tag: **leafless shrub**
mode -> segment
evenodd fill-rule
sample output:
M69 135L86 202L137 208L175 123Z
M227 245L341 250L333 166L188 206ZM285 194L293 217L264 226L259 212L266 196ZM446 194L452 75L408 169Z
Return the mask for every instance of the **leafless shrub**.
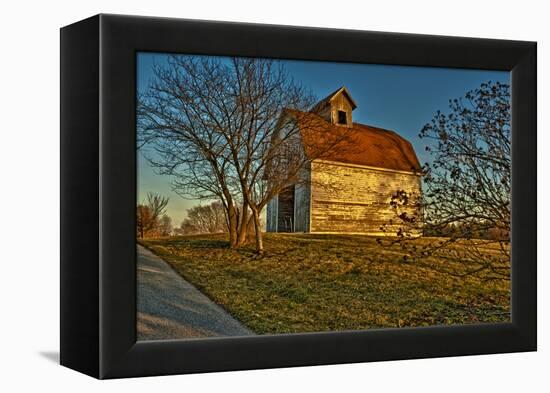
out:
M424 165L424 191L422 195L409 194L401 190L395 192L390 203L396 214L396 221L399 225L395 239L379 241L398 243L407 251L408 258L417 260L431 256L457 261L468 267L466 274L479 274L488 279L509 279L510 246L511 182L510 98L509 85L489 82L466 94L464 98L451 100L449 104L450 110L448 115L438 111L430 122L423 127L419 135L430 143L426 148L433 158L432 163ZM422 231L424 235L434 237L431 241L419 240L409 235L412 229ZM407 214L407 209L421 211L416 215Z

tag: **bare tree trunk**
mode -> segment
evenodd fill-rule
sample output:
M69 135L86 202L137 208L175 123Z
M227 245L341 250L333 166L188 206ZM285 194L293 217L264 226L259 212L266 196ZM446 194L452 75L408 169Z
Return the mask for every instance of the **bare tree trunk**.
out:
M241 217L239 224L239 228L237 246L241 246L247 243L248 238L247 237L247 233L248 223L250 220L248 208L248 206L245 201L243 203Z
M238 226L239 222L238 213L233 202L233 199L229 191L224 184L222 204L226 210L227 216L227 221L228 227L230 248L236 248L238 245Z
M257 208L253 207L251 207L251 208L253 212L255 235L256 245L256 252L261 255L263 255L264 251L263 240L261 230L261 226L259 212Z
M247 236L249 239L254 238L256 238L255 237L254 218L252 214L249 218L247 225Z
M236 248L238 245L238 219L236 210L234 206L230 205L228 208L228 227L230 242L230 248Z

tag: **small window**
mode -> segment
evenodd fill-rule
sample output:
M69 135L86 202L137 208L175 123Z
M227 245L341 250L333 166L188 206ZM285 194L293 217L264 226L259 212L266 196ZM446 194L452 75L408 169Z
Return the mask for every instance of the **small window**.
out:
M338 124L347 124L347 115L345 111L338 110Z

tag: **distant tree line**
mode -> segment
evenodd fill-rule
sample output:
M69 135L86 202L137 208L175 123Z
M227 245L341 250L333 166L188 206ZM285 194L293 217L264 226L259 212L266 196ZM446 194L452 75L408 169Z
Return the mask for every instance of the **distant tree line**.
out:
M196 206L187 210L187 218L181 223L180 228L183 234L216 233L223 233L228 231L227 217L223 206L221 202L216 201L208 205L202 205Z
M489 223L479 222L480 223L470 222L471 223L464 222L462 223L454 223L443 226L426 226L423 231L423 236L428 237L438 237L457 238L474 239L509 242L510 238L510 231L501 227L493 226Z
M187 217L181 223L179 227L173 227L172 218L166 214L166 209L169 199L155 193L148 193L145 200L137 206L136 219L137 236L141 238L162 237L176 235L209 234L224 233L228 233L228 228L226 211L220 201L213 202L207 205L200 205L187 209ZM254 232L249 235L254 237Z

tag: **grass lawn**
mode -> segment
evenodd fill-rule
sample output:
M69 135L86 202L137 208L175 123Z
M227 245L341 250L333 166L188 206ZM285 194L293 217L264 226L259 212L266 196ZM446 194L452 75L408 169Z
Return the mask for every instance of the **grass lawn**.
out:
M497 280L487 281L475 276L458 277L433 270L448 262L432 258L422 262L434 268L403 262L399 247L384 247L378 244L375 238L356 235L269 234L265 235L265 254L262 258L255 255L252 246L236 250L228 249L225 235L201 235L139 240L142 244L171 264L176 271L258 334L309 332L359 329L509 321L510 282Z

